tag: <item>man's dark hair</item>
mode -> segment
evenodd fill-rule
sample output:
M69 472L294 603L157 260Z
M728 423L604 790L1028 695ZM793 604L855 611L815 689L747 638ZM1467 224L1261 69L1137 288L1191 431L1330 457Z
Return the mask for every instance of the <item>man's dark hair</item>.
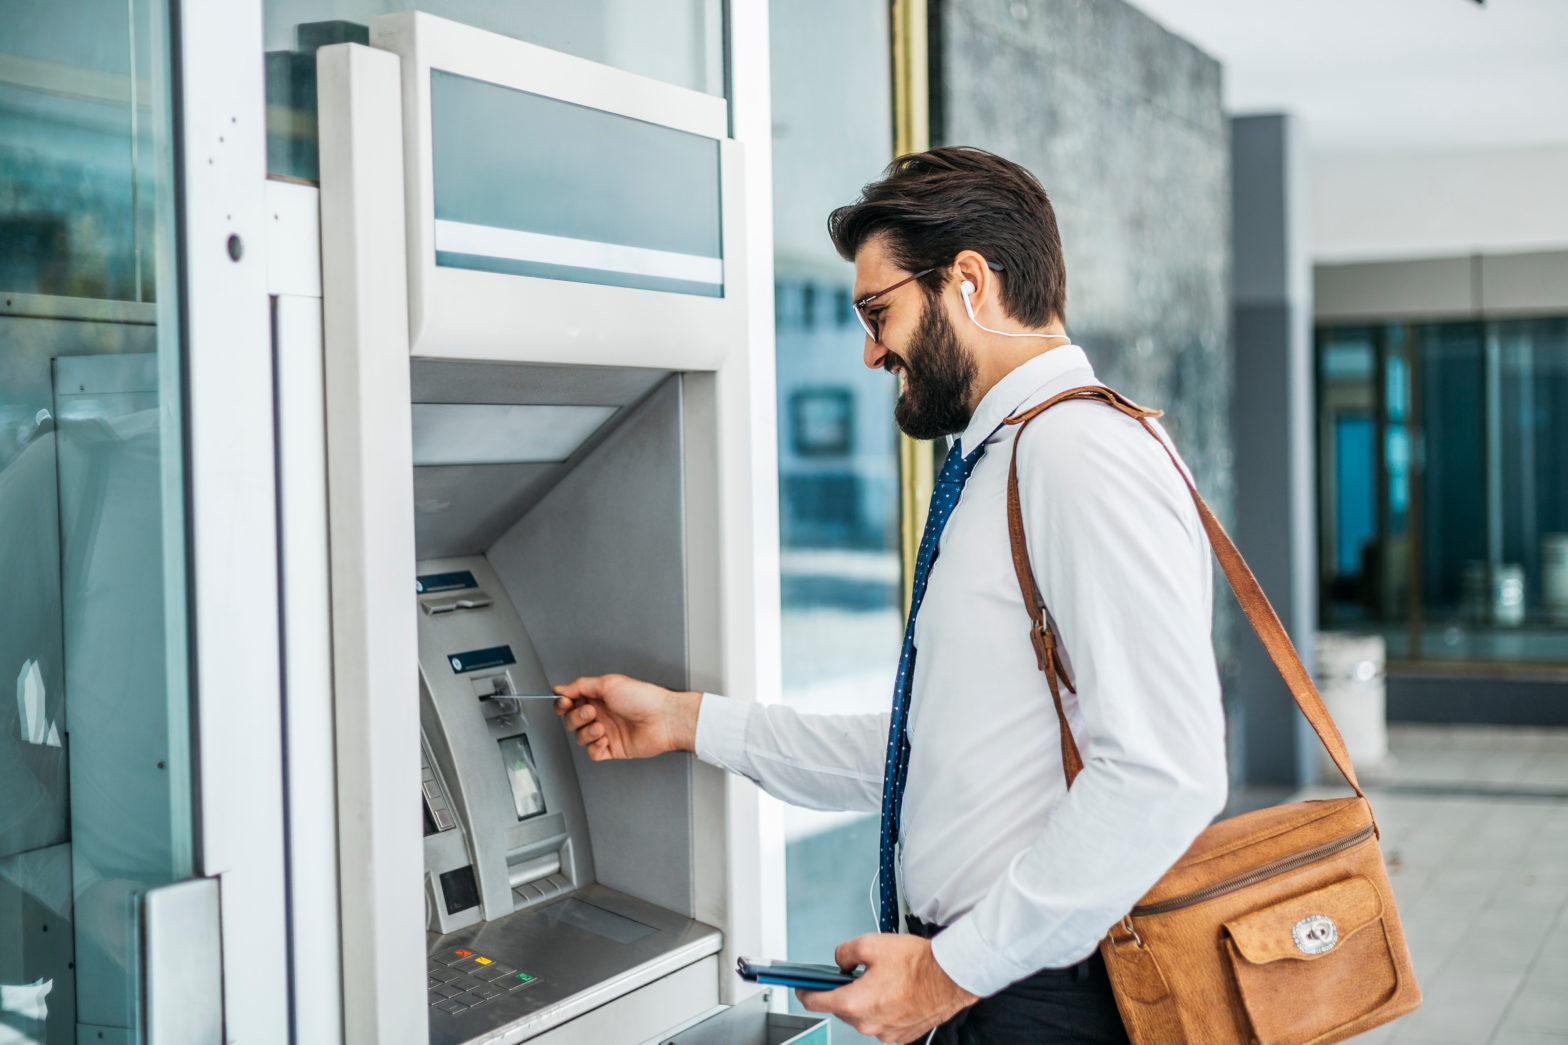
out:
M1028 326L1041 326L1053 319L1065 319L1066 278L1059 233L1051 203L1041 183L1023 166L974 147L944 147L898 157L889 165L881 179L865 186L857 202L833 210L827 228L839 255L852 262L859 248L876 235L884 234L891 259L908 272L948 266L962 250L973 249L1000 267L1000 300L1005 313ZM929 296L940 290L947 278L940 270L920 279Z

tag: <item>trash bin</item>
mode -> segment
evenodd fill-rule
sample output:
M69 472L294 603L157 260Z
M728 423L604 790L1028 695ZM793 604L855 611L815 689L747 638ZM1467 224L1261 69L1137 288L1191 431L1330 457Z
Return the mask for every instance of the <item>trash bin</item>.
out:
M1317 641L1317 684L1326 705L1340 731L1358 775L1375 776L1392 768L1388 747L1386 711L1386 646L1382 636L1335 633L1319 633ZM1325 752L1321 752L1321 766L1325 779L1334 779L1339 774Z

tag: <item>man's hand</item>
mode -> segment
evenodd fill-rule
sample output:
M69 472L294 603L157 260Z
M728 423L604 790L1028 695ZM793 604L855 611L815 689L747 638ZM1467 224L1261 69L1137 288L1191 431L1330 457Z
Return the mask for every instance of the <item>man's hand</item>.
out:
M866 934L838 946L834 958L841 969L849 970L863 963L866 971L853 983L831 991L795 991L805 1009L838 1016L858 1032L888 1043L913 1042L963 1009L976 1003L980 999L953 982L935 961L928 939L896 934Z
M648 757L672 750L693 750L695 742L696 725L702 697L701 693L671 691L649 683L614 674L579 678L567 685L554 687L556 712L574 732L578 744L585 747L590 758L596 761Z

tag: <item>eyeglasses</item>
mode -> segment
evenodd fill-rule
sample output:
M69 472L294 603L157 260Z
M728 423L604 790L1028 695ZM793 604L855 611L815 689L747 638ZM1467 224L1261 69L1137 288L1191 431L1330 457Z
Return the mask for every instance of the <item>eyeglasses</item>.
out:
M875 342L880 343L880 319L867 314L864 307L877 298L892 292L908 283L936 270L935 268L928 268L905 278L887 287L858 299L853 303L855 313L867 335Z
M877 298L892 292L910 282L935 271L936 266L918 272L883 289L864 296L853 303L855 313L867 335L876 343L880 343L880 319L869 315L864 307ZM1005 270L1000 263L987 261L987 266L994 271L1000 273Z

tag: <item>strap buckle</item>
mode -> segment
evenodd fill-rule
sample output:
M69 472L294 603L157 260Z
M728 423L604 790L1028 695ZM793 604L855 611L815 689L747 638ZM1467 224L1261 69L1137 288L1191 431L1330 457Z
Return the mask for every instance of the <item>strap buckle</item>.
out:
M1055 645L1054 634L1043 619L1037 619L1030 631L1030 639L1035 651L1039 670L1050 676L1055 670Z
M1038 670L1046 674L1054 688L1058 680L1069 692L1076 693L1075 684L1069 676L1057 651L1054 630L1045 622L1043 607L1030 632L1030 639L1036 653Z

